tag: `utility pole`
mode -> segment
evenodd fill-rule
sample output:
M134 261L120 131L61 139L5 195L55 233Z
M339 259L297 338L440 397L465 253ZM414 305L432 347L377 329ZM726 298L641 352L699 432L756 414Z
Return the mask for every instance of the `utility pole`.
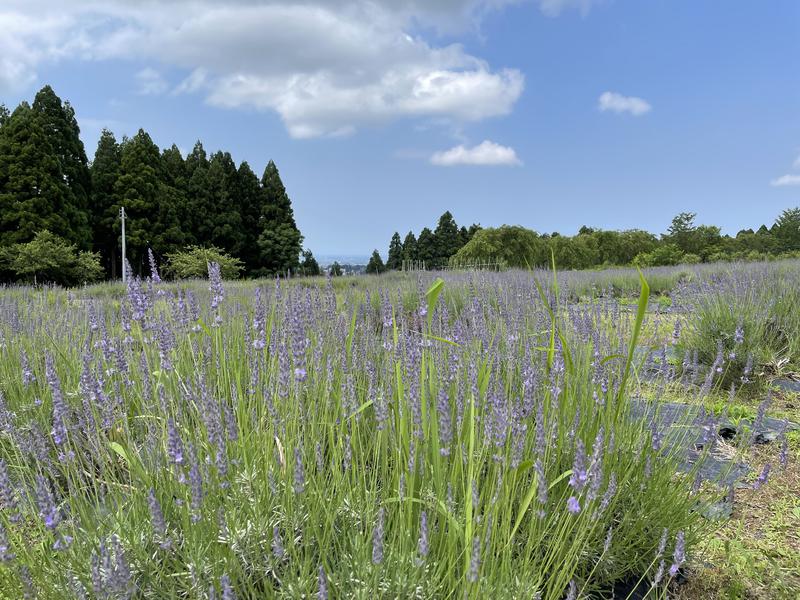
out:
M125 222L126 216L124 207L120 207L119 215L121 220L121 227L122 259L122 279L124 285L127 281L126 264L126 243Z

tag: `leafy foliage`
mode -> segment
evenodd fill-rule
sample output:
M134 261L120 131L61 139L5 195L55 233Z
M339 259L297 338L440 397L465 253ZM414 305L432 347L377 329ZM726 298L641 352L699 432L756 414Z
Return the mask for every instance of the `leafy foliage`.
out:
M305 250L302 254L303 259L300 265L300 273L305 276L317 276L321 274L321 270L318 263L310 250Z
M167 255L168 263L164 270L165 273L178 279L201 278L207 276L209 263L218 263L222 277L226 279L235 279L239 277L243 269L243 265L239 259L231 256L220 249L215 247L207 247L191 246L184 250Z
M380 274L386 270L384 263L379 253L376 248L372 254L366 268L366 273L371 274Z
M5 268L15 273L20 280L39 284L52 283L68 286L94 282L102 278L103 271L98 254L85 251L78 251L77 246L45 230L38 233L31 242L15 244L0 250L0 261Z

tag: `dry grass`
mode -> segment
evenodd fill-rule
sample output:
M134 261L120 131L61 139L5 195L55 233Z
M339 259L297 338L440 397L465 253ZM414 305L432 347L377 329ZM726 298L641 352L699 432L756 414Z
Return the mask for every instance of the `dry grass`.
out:
M795 600L800 597L800 437L797 433L790 435L790 461L785 471L778 466L779 445L772 444L754 449L749 462L755 467L753 478L767 461L776 467L767 485L758 490L749 488L738 490L735 498L733 516L706 545L702 563L692 564L688 583L679 589L677 597L683 600L757 600L778 599Z

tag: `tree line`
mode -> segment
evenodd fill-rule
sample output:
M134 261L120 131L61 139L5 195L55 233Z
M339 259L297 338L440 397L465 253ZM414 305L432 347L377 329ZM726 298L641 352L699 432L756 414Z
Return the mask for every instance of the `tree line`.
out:
M374 250L366 269L366 273L378 273L388 270L399 270L403 268L415 268L424 266L427 270L446 267L451 259L482 227L478 224L473 224L468 227L463 226L459 228L451 212L447 211L440 216L434 231L427 227L421 230L418 237L410 230L402 241L399 232L394 233L389 244L387 259L385 263L377 249Z
M553 256L559 269L584 269L602 267L634 265L644 267L724 261L748 261L800 256L800 208L792 208L783 211L769 228L764 224L756 230L742 229L735 236L723 235L719 227L695 224L696 213L684 212L674 217L666 232L660 236L643 230L610 231L583 226L575 236L567 236L557 233L543 234L518 226L507 226L482 230L452 257L451 263L457 265L491 260L510 267L549 266Z
M393 235L388 248L388 259L385 264L377 249L373 253L366 272L373 273L402 268L410 264L414 267L437 268L448 266L487 264L509 267L549 266L553 256L559 269L585 269L598 267L635 265L643 267L739 260L759 260L800 255L800 208L791 208L783 211L769 228L762 224L757 230L743 228L735 236L723 235L719 226L695 224L696 213L684 212L676 215L665 233L660 236L640 229L618 231L582 226L574 237L555 232L541 234L521 226L505 226L483 229L479 225L458 229L450 212L443 214L435 231L425 228L416 239L411 231L401 243L398 232Z
M55 243L74 250L76 258L96 256L106 277L115 278L120 275L120 206L126 209L127 258L135 272L146 272L148 248L160 259L192 247L212 247L239 259L246 276L264 276L298 271L304 264L310 271L316 263L308 250L300 263L303 237L296 224L291 203L274 161L269 161L260 179L246 161L236 165L229 152L218 151L209 155L199 141L185 158L175 144L161 151L144 129L119 141L110 130L102 130L93 161L89 164L73 108L58 97L50 86L43 87L31 103L23 102L11 113L0 104L0 275L5 281L21 276L16 264L40 246Z

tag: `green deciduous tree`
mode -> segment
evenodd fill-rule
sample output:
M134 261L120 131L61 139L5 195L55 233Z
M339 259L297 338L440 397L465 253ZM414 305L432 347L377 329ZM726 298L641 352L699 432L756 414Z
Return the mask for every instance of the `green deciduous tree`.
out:
M342 268L340 264L339 263L335 261L330 265L329 269L329 273L332 277L337 276L342 276L343 274Z
M239 259L231 256L220 249L213 246L209 247L191 246L183 250L171 253L167 257L168 263L163 271L170 276L181 279L192 278L205 278L208 273L208 264L214 262L219 264L222 277L226 279L235 279L240 276L243 266Z
M451 260L453 264L495 263L510 267L526 268L545 264L549 259L546 244L536 232L519 226L512 226L504 225L497 228L488 228L479 230L466 245L459 250Z
M800 250L800 207L793 208L784 210L776 220L773 234L778 241L781 251L791 251Z
M70 242L45 230L37 233L31 242L15 244L0 250L0 259L5 269L11 271L22 281L34 283L53 283L69 286L92 282L101 278L103 274L99 254L80 250Z

